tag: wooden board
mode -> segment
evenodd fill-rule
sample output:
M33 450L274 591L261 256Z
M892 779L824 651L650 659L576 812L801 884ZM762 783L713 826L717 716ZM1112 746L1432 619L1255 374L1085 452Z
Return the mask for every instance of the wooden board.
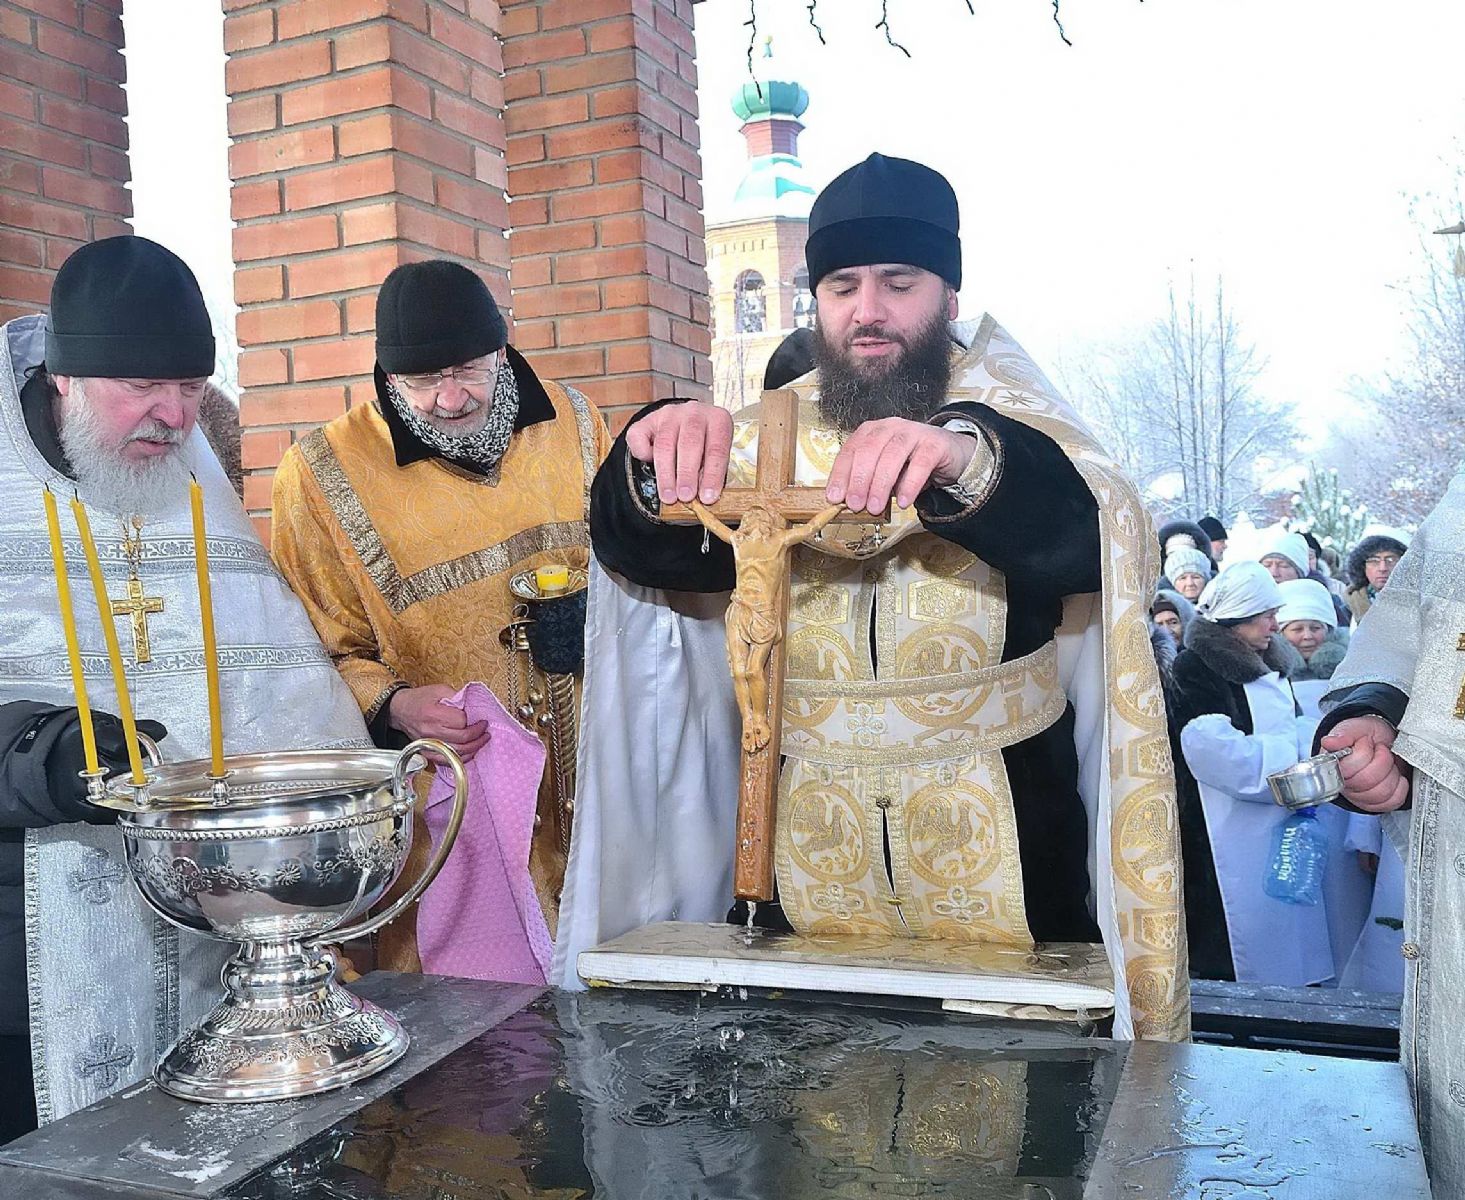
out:
M1089 1010L1113 1009L1113 975L1101 946L1055 943L1035 952L996 946L903 938L817 938L723 924L668 922L643 927L579 955L579 975L595 984L715 988L725 986L917 997Z

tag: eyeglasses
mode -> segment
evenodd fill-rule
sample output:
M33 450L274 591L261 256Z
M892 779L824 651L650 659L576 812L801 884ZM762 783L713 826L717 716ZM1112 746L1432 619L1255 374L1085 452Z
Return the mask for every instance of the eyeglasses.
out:
M1392 566L1396 565L1400 560L1400 556L1389 554L1368 557L1365 561L1365 565L1371 567Z
M410 391L421 394L436 393L448 379L452 379L462 386L476 386L486 384L494 379L499 369L499 362L496 358L485 364L466 365L435 373L426 374L396 375L395 380Z

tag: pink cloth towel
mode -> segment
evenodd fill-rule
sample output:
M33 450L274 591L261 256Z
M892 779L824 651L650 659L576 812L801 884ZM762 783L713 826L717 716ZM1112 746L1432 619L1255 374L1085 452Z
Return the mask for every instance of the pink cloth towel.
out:
M522 727L484 684L474 681L444 703L465 711L469 723L487 722L492 737L466 766L469 785L467 809L456 843L439 875L420 900L417 932L424 972L479 979L544 984L552 956L552 942L528 867L538 793L546 752L537 736ZM449 820L453 790L452 772L438 770L424 811L433 846L440 844Z

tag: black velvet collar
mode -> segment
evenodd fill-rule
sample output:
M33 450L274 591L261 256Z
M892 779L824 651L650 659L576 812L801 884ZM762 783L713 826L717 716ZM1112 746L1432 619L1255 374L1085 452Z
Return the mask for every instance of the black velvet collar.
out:
M420 439L404 422L387 393L387 376L378 365L374 370L378 408L390 431L397 465L401 468L416 462L435 458L452 462L454 466L483 474L467 463L448 459ZM515 433L533 424L555 419L556 413L547 393L527 361L511 346L506 346L506 356L519 390L519 407L514 426Z
M32 441L49 465L71 479L75 476L61 443L55 417L53 386L49 386L43 373L37 370L27 378L20 391L20 403L27 431Z

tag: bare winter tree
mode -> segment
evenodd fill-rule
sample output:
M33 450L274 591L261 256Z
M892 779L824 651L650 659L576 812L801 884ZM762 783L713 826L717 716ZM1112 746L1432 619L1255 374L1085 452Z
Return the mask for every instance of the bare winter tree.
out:
M1233 310L1227 306L1222 280L1217 280L1213 307L1198 299L1193 285L1183 303L1171 288L1167 313L1137 343L1113 349L1087 377L1079 393L1086 396L1085 409L1100 428L1107 443L1162 515L1233 514L1261 498L1268 469L1296 442L1292 420L1286 409L1261 397L1254 386L1262 368L1254 346L1244 339Z
M1401 369L1360 388L1360 398L1371 410L1372 419L1362 430L1340 437L1348 463L1344 479L1355 492L1368 498L1374 514L1389 523L1413 525L1433 509L1465 456L1458 432L1465 427L1465 259L1457 252L1453 263L1441 239L1429 232L1459 218L1447 216L1449 203L1430 198L1412 206L1421 232L1421 266L1414 279L1404 286L1410 302L1411 352ZM1465 192L1464 175L1458 183Z

